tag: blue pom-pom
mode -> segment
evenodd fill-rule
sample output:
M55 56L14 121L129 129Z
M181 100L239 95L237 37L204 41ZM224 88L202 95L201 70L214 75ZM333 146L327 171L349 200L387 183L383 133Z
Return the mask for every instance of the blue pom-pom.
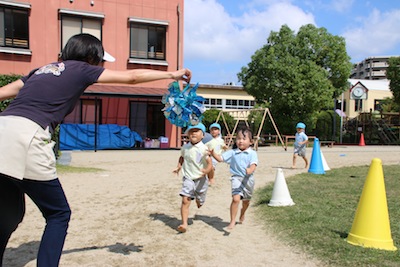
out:
M198 83L191 88L189 83L181 92L178 82L174 82L170 84L168 89L169 93L164 95L162 99L162 102L165 106L162 111L164 112L164 116L173 124L179 127L185 127L198 124L202 120L205 109L204 105L205 99L202 97L197 95L196 92L199 84Z

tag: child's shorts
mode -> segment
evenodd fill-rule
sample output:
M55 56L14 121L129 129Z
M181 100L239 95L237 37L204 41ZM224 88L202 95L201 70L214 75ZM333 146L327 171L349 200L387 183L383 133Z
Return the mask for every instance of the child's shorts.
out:
M294 154L298 154L299 156L304 157L306 156L306 148L305 146L303 147L295 147L294 150Z
M216 167L216 166L218 163L218 161L213 158L212 159L212 163L214 171Z
M184 196L189 197L193 200L196 199L199 201L200 205L203 205L205 201L208 188L208 178L204 177L196 179L193 180L185 177L183 177L182 190L181 188L180 196Z
M232 176L231 179L232 195L240 195L242 200L250 200L252 197L254 189L254 178L251 174L251 176L242 177L236 176Z

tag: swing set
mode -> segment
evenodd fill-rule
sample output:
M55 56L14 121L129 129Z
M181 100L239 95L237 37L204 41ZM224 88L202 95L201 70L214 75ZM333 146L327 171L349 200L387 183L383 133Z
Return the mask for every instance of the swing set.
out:
M227 145L229 147L233 144L234 134L235 133L240 121L244 121L247 127L249 127L248 119L248 115L250 111L255 112L263 112L262 120L259 126L257 131L257 135L252 138L256 141L254 145L255 150L258 150L258 140L260 140L261 131L264 125L267 114L270 120L279 139L284 149L287 150L287 148L277 127L275 123L269 108L256 108L254 109L244 109L220 111L216 120L217 123L221 118L223 122L227 131L228 142ZM232 117L236 120L235 125L231 132L225 118L224 113L228 113L232 114Z

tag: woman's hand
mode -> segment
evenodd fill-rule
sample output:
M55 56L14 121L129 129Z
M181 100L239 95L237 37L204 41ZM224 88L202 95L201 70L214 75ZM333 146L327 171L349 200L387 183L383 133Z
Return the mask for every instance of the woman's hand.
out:
M182 80L188 83L190 83L191 78L192 76L192 72L188 69L181 69L172 73L173 77L173 79L178 80Z

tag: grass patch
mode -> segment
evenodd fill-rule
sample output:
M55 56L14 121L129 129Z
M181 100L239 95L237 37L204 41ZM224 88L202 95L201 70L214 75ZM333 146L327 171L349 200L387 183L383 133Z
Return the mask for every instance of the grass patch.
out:
M66 165L57 164L56 166L58 174L59 173L78 173L93 172L97 172L104 171L104 170L99 168L85 167L77 167Z
M365 248L347 243L346 239L351 229L355 214L368 173L369 166L362 166L358 167L348 167L330 170L323 175L318 175L310 173L303 173L286 179L291 196L296 205L284 207L271 207L267 205L272 197L273 183L257 190L255 199L256 207L263 221L278 233L279 238L292 245L297 245L307 253L329 266L400 266L399 251L393 251ZM383 166L385 184L392 238L396 247L400 244L400 201L398 191L400 187L400 166Z

